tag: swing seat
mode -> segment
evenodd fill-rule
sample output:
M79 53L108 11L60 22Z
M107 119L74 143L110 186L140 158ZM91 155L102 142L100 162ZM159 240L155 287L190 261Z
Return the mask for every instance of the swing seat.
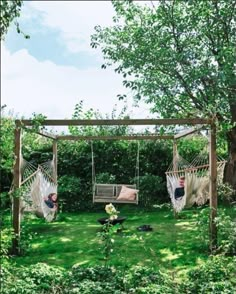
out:
M93 203L121 203L134 204L138 204L138 194L137 192L136 196L134 200L117 200L118 197L120 193L122 186L126 186L127 188L136 189L136 185L123 184L95 184L94 187Z

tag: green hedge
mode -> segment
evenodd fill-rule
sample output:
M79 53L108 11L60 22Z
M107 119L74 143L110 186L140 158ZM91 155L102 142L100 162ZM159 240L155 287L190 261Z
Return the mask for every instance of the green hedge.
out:
M78 265L74 265L71 270L65 270L61 268L40 263L26 267L15 268L13 265L4 264L1 272L1 294L54 293L57 294L67 293L90 294L88 293L99 294L109 294L114 293L119 294L132 293L147 294L145 293L156 294L173 294L177 293L188 294L192 293L201 294L209 293L220 294L224 293L226 294L235 293L236 285L235 277L236 271L236 259L217 256L213 256L208 259L206 263L199 266L192 270L190 270L182 280L164 270L155 270L151 268L140 266L134 266L130 268L119 268L99 266L91 267L86 267Z

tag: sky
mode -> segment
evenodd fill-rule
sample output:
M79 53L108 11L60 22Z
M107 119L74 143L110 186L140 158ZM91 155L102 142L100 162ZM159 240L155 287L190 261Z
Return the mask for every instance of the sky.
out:
M85 110L92 108L103 114L110 114L117 103L117 114L122 109L123 103L117 99L117 94L127 94L129 111L132 118L143 118L152 117L149 113L150 106L143 103L138 107L133 106L132 92L122 86L122 76L114 72L114 68L100 69L103 62L103 57L100 49L92 49L90 45L90 37L96 25L107 26L112 25L112 16L114 16L114 10L110 1L25 1L19 19L20 27L24 33L30 35L30 39L25 39L21 34L17 34L15 27L11 25L5 39L1 44L1 105L7 104L7 109L19 117L30 118L33 113L41 113L50 119L63 118L71 118L76 104L83 100Z

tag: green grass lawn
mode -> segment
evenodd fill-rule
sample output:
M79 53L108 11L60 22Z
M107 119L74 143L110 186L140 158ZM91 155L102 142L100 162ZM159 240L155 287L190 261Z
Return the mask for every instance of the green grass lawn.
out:
M120 209L120 215L128 217L125 222L123 231L116 233L114 245L114 250L111 256L110 264L118 266L132 265L137 264L169 269L180 273L197 265L207 259L207 252L199 238L199 234L196 224L196 219L199 209L193 209L182 212L179 219L175 219L171 211L158 209L153 212L148 212L137 210ZM15 258L16 265L25 265L34 264L38 262L45 262L51 265L57 265L65 268L69 268L76 263L83 265L91 265L104 264L102 249L102 242L97 233L101 230L101 226L96 219L107 215L102 213L65 213L59 216L59 220L52 223L46 223L45 221L32 217L24 222L30 231L37 234L32 243L32 248L29 253L25 256ZM144 224L148 224L153 227L153 231L149 232L141 232L137 231L137 227Z

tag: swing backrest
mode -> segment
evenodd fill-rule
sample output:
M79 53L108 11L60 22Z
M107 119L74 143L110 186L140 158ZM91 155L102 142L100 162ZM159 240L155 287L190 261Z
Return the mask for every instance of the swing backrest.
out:
M136 185L123 184L96 184L94 185L93 202L96 203L123 203L134 204L138 204L138 193L136 194L136 198L133 200L117 200L117 198L119 195L123 185L124 186L125 186L132 189L136 189Z

